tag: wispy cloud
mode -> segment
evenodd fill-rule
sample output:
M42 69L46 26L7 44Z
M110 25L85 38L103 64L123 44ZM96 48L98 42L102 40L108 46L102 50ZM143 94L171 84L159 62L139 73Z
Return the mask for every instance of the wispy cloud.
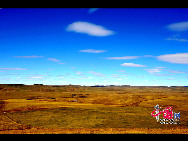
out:
M169 78L166 80L174 80L174 78Z
M167 69L168 72L173 73L185 73L187 72L180 71L168 70Z
M166 73L168 74L166 74L154 73L151 75L160 76L166 76L175 75L173 74Z
M0 68L2 70L26 70L28 69L18 68Z
M171 63L184 64L188 64L188 53L178 53L174 54L168 54L157 56L157 58L158 60L167 62Z
M29 77L27 78L34 79L42 79L44 77L40 76L32 76L34 77Z
M105 59L118 60L122 60L135 59L139 58L141 56L126 56L122 57L108 57Z
M77 71L75 74L78 76L84 76L86 74L81 73L83 72Z
M146 67L146 65L143 65L131 63L125 63L121 64L121 66L130 67Z
M166 39L167 40L175 41L184 42L188 42L188 39L183 38L171 37Z
M79 52L94 53L102 53L107 51L105 50L97 50L91 49L87 49L85 50L79 50Z
M47 59L53 62L59 62L61 61L55 58L49 58Z
M2 74L5 75L21 75L19 74Z
M75 69L77 67L70 67L70 69Z
M175 41L184 42L188 42L188 39L180 38L168 38L165 40Z
M168 38L166 38L166 40L173 41L186 42L188 41L187 36L187 35L181 33L177 33L179 34L176 34Z
M14 56L12 57L21 58L41 58L45 56L40 56L34 55L32 56Z
M162 69L160 68L155 68L151 69L143 69L145 70L149 73L151 74L161 72Z
M66 77L57 77L60 78L66 79Z
M112 74L111 77L114 78L120 78L121 75L119 74Z
M92 71L87 72L90 73L96 76L102 77L106 75L105 74L99 73Z
M171 73L163 73L161 74L162 71L167 71L163 69L166 67L155 67L157 68L149 69L143 69L146 70L149 74L157 76L167 76L174 75L172 72L174 71L171 71ZM168 70L168 72L169 72L169 71Z
M92 36L97 36L101 37L104 36L108 36L113 34L115 33L111 30L109 30L102 26L87 22L78 21L76 22L75 22L67 26L66 31L80 33L86 34Z
M120 71L116 71L119 72L125 72L125 70L118 70Z
M89 8L88 13L90 14L95 12L100 9L98 8Z
M145 55L142 57L154 57L156 56L150 55Z
M183 22L174 23L167 25L167 28L172 31L180 31L178 32L183 31L187 31L188 29L188 21Z
M80 77L78 78L73 78L76 79L91 79L93 77Z
M143 56L130 56L116 57L108 57L105 59L114 60L124 60L135 59L142 58L155 57L152 55L145 55Z

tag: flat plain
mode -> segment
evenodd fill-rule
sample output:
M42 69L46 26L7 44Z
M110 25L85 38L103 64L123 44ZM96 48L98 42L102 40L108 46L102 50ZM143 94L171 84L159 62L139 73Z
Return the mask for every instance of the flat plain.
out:
M78 86L73 85L57 87L43 85L41 86L34 85L12 86L0 85L0 134L127 134L131 133L138 134L188 134L188 87L138 87L130 86L132 87L116 86L100 87ZM157 119L150 114L155 110L154 108L157 104L161 107L160 111L168 107L172 107L173 112L180 113L180 124L161 124L155 120ZM161 114L159 118L163 118Z

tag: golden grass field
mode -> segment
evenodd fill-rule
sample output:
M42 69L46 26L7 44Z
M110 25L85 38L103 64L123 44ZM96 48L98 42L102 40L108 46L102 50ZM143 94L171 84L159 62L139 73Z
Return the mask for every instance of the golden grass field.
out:
M188 134L188 88L186 87L124 87L98 87L76 86L53 87L51 86L4 86L0 85L0 134L130 134ZM151 112L153 111L156 104L160 104L161 110L167 107L172 107L173 111L177 113L180 112L181 117L180 124L160 124L155 118L151 116ZM159 118L163 118L161 114Z

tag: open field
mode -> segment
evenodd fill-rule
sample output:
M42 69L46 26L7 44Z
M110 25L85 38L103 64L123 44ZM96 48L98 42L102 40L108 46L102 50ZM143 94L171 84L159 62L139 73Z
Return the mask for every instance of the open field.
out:
M97 87L75 86L54 87L50 86L0 86L0 134L45 134L52 133L57 134L61 133L70 134L123 134L127 133L156 134L168 133L177 134L188 134L188 87L110 87ZM151 112L155 110L154 107L158 103L162 110L167 107L172 107L173 111L177 113L180 112L181 116L180 124L160 124L155 118L151 116ZM161 114L159 118L163 118Z

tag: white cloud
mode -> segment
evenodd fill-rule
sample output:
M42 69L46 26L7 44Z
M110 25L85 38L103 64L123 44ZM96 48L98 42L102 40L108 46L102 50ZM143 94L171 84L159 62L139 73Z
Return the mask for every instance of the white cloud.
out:
M116 79L119 80L123 80L121 79Z
M171 37L166 39L167 40L175 41L184 42L188 42L188 39L183 38Z
M108 36L113 34L115 33L111 30L109 30L105 28L102 26L87 22L84 22L78 21L76 22L75 22L67 26L66 31L80 33L87 34L91 36L97 36L101 37L104 36Z
M168 78L170 79L166 79L169 80L174 80L174 78Z
M64 77L58 77L60 78L67 79Z
M19 74L2 74L5 75L21 75Z
M67 64L65 63L57 63L60 64Z
M112 74L111 77L114 78L118 78L123 77L119 74Z
M79 79L77 80L84 79L90 79L92 77L80 77L78 78L73 78L75 79Z
M70 67L70 69L75 69L77 67Z
M32 56L15 56L13 57L20 58L41 58L45 56L40 56L34 55Z
M162 69L167 67L157 67L155 68Z
M134 67L146 67L146 65L143 65L131 63L125 63L121 64L121 66Z
M122 60L135 59L139 58L141 56L126 56L122 57L108 57L105 59L118 60Z
M168 70L170 73L186 73L181 71L180 71Z
M99 53L106 52L106 50L97 50L91 49L87 49L85 50L80 50L79 52L94 53Z
M90 8L88 11L89 15L90 14L97 11L99 8Z
M162 72L160 70L162 69L156 68L152 69L145 69L147 72L152 74L158 72Z
M160 70L164 70L162 69L166 67L155 67L157 68L149 69L143 69L146 70L149 74L157 76L166 76L175 75L171 73L172 74L168 73L164 74L159 73L163 71ZM166 71L165 69L164 71Z
M155 57L152 55L145 55L142 57Z
M157 56L157 58L158 60L167 62L171 63L184 64L188 64L188 53L178 53L174 54L168 54Z
M61 61L55 58L48 58L48 60L55 62L59 62Z
M118 70L120 71L116 71L119 72L126 72L123 70Z
M173 74L162 74L158 73L154 73L151 75L160 76L166 76L175 75Z
M156 57L152 55L145 55L143 56L130 56L116 57L108 57L105 59L118 60L122 60L135 59L143 57L145 58L152 57Z
M188 41L187 36L187 35L180 33L173 35L165 40L168 40L173 41L186 42Z
M79 75L83 72L77 71L79 72L76 72L77 75Z
M34 77L30 77L28 78L35 79L42 79L44 77L40 76L32 76Z
M104 75L105 74L94 72L95 71L91 71L87 72L90 73L96 76L103 77Z
M28 69L16 68L0 68L2 70L26 70Z
M171 24L167 26L168 29L174 31L184 31L188 30L188 21L184 22L180 22Z
M75 74L78 76L84 76L86 74L81 73L83 72L77 71Z

